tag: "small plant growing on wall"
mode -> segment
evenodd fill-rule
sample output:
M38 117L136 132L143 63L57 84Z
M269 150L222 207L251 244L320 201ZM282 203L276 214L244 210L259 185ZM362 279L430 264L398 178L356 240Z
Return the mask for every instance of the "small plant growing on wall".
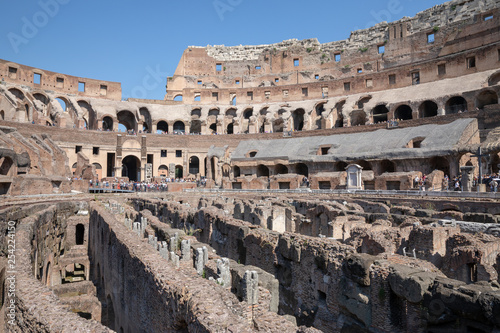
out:
M434 32L438 32L439 31L439 27L438 26L434 26L433 29Z
M368 47L362 47L364 48L360 48L359 51L363 53L367 51L368 49Z
M310 47L305 50L309 53L312 51L312 47L311 49Z

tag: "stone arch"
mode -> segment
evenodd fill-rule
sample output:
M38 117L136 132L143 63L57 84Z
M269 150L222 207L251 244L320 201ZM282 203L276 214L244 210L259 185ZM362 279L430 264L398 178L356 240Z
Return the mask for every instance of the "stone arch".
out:
M163 120L159 120L156 125L157 129L157 134L161 134L168 133L169 131L169 126L167 122Z
M37 93L33 93L32 95L34 99L39 101L43 104L47 106L50 100L50 99L47 95L42 92L35 92Z
M293 126L293 130L297 131L301 131L304 129L305 115L305 110L301 108L294 110L292 113Z
M139 110L139 114L144 118L143 129L142 127L143 132L150 132L152 129L152 120L151 115L147 107L141 107Z
M380 163L380 174L387 173L393 173L396 171L396 167L395 163L389 160L382 160Z
M345 171L348 165L346 162L342 161L337 161L339 162L335 163L333 170L338 172Z
M212 123L209 127L210 131L213 133L217 133L217 125L216 123Z
M122 159L122 177L128 177L130 181L140 181L140 176L141 166L140 161L137 157L132 155L129 155Z
M178 94L174 96L173 101L182 102L183 100L183 96L182 94Z
M491 86L498 85L500 81L500 71L497 71L497 72L491 75L488 80L488 85Z
M226 163L222 167L222 177L229 178L231 170L231 169L230 165Z
M24 92L16 88L11 88L7 90L17 98L17 99L22 101L26 98Z
M2 156L4 157L0 157L0 175L5 176L13 176L14 170L13 165L14 167L14 162L12 158L8 156Z
M322 113L326 111L325 108L326 101L322 101L322 102L317 103L315 107L315 112L316 118L315 125L315 129L321 129L322 127Z
M213 116L217 117L220 116L220 110L217 108L211 108L208 113L208 116Z
M394 113L394 117L395 119L404 120L411 120L413 117L413 112L412 108L408 105L407 104L403 104L403 105L398 106Z
M388 115L389 111L386 105L385 104L381 104L377 106L372 110L373 122L373 123L386 122L387 122L388 118Z
M137 133L137 123L135 115L130 111L128 110L123 110L117 113L117 118L119 125L122 125L128 131L136 131Z
M259 115L263 116L267 116L268 112L268 107L266 107L262 108L259 112Z
M485 107L483 106L498 104L498 96L496 92L491 90L487 90L480 92L476 97L476 99L475 104L477 108L482 109Z
M179 178L180 179L184 177L184 170L182 165L176 165L175 168L175 178Z
M366 115L364 111L362 110L354 110L356 111L352 111L350 116L351 120L351 126L365 125L366 123Z
M243 118L249 120L253 115L253 108L247 108L243 113Z
M363 170L373 170L372 167L371 163L365 160L360 160L356 162L353 164L357 164L363 168Z
M257 177L269 177L269 168L266 166L261 164L257 166Z
M168 167L165 165L160 165L158 168L158 175L161 177L168 177Z
M241 171L239 167L238 166L234 166L233 169L233 177L236 178L241 176Z
M277 164L275 167L275 174L279 175L282 174L288 174L288 169L285 165L281 164Z
M85 234L85 226L82 224L80 223L76 225L75 230L75 244L78 245L82 245L84 244Z
M185 133L185 123L183 121L177 120L173 125L173 133L176 134Z
M189 160L189 174L195 175L200 173L200 162L198 157L196 156L191 156Z
M191 111L191 115L192 119L200 119L201 117L201 110L200 108L196 108L192 110Z
M309 170L307 165L303 163L298 163L295 167L296 174L302 175L306 177L309 177Z
M235 108L230 108L226 111L225 115L228 117L236 118L237 116L237 109Z
M110 116L104 116L102 119L102 130L105 131L112 131L113 129L113 122L114 122L112 117Z
M97 129L97 117L96 113L88 102L84 100L81 100L77 102L80 108L86 111L87 111L88 117L87 128L91 130L93 130Z
M424 118L433 117L438 115L438 106L435 102L430 100L425 100L427 101L422 102L419 107L419 118Z
M102 168L101 164L97 163L93 163L92 165L94 166L96 171L97 179L102 179Z
M430 171L436 170L440 170L444 172L446 176L447 175L450 175L450 166L449 161L444 157L440 156L436 156L432 158L431 158L429 162L429 165L431 170Z
M62 108L63 112L67 112L68 110L69 104L70 104L68 99L62 96L59 96L55 98L54 101Z
M360 109L364 109L365 104L369 102L372 98L372 96L370 95L366 96L364 96L359 99L356 104L357 108Z
M454 114L467 111L467 101L461 96L454 96L449 99L446 103L445 107L445 111L447 115L452 114Z

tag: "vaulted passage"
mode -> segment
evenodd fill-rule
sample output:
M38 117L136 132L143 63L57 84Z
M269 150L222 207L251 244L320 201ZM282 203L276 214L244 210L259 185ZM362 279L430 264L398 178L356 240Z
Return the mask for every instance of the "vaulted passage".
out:
M130 181L140 181L140 162L138 158L130 155L130 156L125 157L122 162L122 176L124 177L128 177Z

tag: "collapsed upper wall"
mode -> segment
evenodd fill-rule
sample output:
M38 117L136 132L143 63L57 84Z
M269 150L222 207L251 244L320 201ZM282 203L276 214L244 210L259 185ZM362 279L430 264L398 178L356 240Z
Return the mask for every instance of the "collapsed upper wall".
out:
M98 80L73 76L53 72L15 63L5 60L0 59L0 75L1 81L26 86L35 91L49 91L53 93L72 94L82 97L104 98L112 100L121 100L121 83L115 82Z

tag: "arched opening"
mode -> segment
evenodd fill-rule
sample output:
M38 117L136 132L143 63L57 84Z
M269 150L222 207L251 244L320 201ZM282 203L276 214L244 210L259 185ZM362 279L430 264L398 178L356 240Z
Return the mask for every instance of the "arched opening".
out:
M498 154L494 154L491 158L491 169L492 173L494 173L498 174L500 171L500 154L496 153Z
M84 243L85 230L85 226L82 224L77 224L76 227L75 235L75 239L76 245L83 245Z
M47 105L49 101L49 99L44 95L40 93L35 93L34 92L33 97L36 98L34 99L39 101L45 105Z
M238 166L234 166L233 169L233 174L234 178L240 177L241 175L241 171L239 167Z
M97 127L97 122L96 113L88 102L82 100L77 102L79 106L82 110L86 111L88 120L87 126L86 128L91 130L95 130Z
M257 177L269 177L269 170L267 166L263 165L258 165L257 170Z
M488 81L488 85L491 86L497 85L500 81L500 72L497 72L490 77Z
M420 118L424 118L433 117L438 115L438 106L435 102L428 100L422 103L419 108L419 116Z
M262 109L259 111L260 116L261 115L262 116L266 116L268 112L268 108L266 107Z
M176 165L175 170L175 178L179 178L179 179L183 178L184 174L183 176L183 167L180 165Z
M309 177L308 168L308 166L307 165L303 163L300 163L296 165L295 169L297 174L305 176L305 177Z
M67 102L61 98L56 98L55 101L57 101L60 106L61 107L63 112L66 112L67 110Z
M115 329L115 312L113 302L110 295L108 295L106 299L106 303L105 320L102 320L103 325L104 325L113 330Z
M281 164L277 164L275 167L275 174L279 175L282 174L288 174L288 169L285 165Z
M209 110L208 116L210 117L211 116L215 116L216 118L220 115L220 111L217 109L213 109Z
M117 113L117 118L119 125L122 125L121 130L123 131L125 128L125 131L137 131L137 124L136 119L134 115L131 111L125 110L124 110Z
M226 111L226 116L234 118L236 118L237 114L237 110L233 108L230 109Z
M394 162L387 160L382 160L380 164L380 174L387 173L391 173L395 172L396 169L395 164Z
M174 135L175 134L181 134L185 133L185 124L181 121L176 121L173 126Z
M343 161L341 161L337 162L334 166L334 171L340 172L342 171L346 171L346 169L348 165L347 163Z
M165 121L159 121L157 124L157 134L163 134L168 133L168 123Z
M444 172L445 175L450 175L450 169L448 160L446 158L439 156L438 156L431 158L429 165L431 169L430 171L436 170L440 170Z
M292 112L293 125L293 129L296 131L302 131L304 126L304 117L305 113L304 109L298 109Z
M225 163L222 167L222 177L229 178L231 170L231 169L230 165L226 164Z
M24 101L25 97L24 93L20 90L15 88L10 88L12 89L7 90L11 93L18 99L22 101L23 99Z
M139 109L140 116L141 115L144 119L144 121L142 130L146 133L150 131L152 126L152 121L151 116L149 110L145 107L143 107Z
M237 102L237 100L236 96L234 96L231 101L231 105L236 106Z
M103 131L112 131L113 129L113 119L111 117L107 116L103 118L102 123L102 127Z
M250 118L253 114L253 109L246 109L243 114L244 119L245 119L249 120Z
M201 118L201 109L193 109L191 112L191 116L193 119L197 119Z
M372 110L373 118L373 122L376 123L383 122L387 122L388 118L388 114L389 110L387 109L386 105L378 105Z
M122 160L122 177L128 177L130 181L140 181L140 160L135 156L129 155Z
M395 110L394 114L394 118L400 120L411 120L413 117L412 112L413 112L410 106L406 105L401 105Z
M493 91L489 90L481 92L477 97L476 100L476 107L480 109L484 109L484 106L498 104L498 95Z
M200 120L193 120L191 121L190 132L192 134L201 134L201 126L202 124Z
M100 179L102 179L102 168L101 164L97 163L93 163L94 168L95 167L97 177L98 181Z
M365 112L361 110L356 110L358 111L353 111L351 114L351 126L365 125L366 121L366 116Z
M173 100L178 102L182 102L183 100L183 96L181 95L176 95Z
M165 165L160 165L158 169L158 175L161 177L168 177L168 167Z
M199 163L200 165L199 158L196 156L192 156L189 161L189 173L193 175L195 175L199 173L200 172Z
M282 118L277 118L279 119L275 119L273 123L273 132L283 132L284 130L284 122ZM264 123L263 122L262 127L264 127Z
M321 116L322 114L325 110L324 105L327 103L318 103L320 104L316 105L315 109L316 113L316 116Z
M25 104L25 113L26 111L25 119L28 121L30 121L30 108L28 104Z
M0 110L0 120L5 120L5 111L4 110Z
M372 98L371 96L366 96L368 97L364 97L360 99L357 103L358 110L359 109L363 109L365 104L369 102Z
M234 129L234 125L231 123L232 124L228 124L226 133L229 134L233 134Z
M363 170L372 170L372 168L371 163L368 162L364 160L361 160L354 163L357 164L363 168Z
M212 134L215 133L217 133L217 127L216 123L214 123L210 125L209 128Z
M445 110L447 115L450 114L454 114L467 111L467 103L465 99L460 96L456 96L449 99L446 104Z
M216 164L215 157L212 157L210 160L210 168L213 181L214 180L216 179L216 167L215 169Z
M13 161L10 157L6 156L4 157L0 157L0 175L7 176L11 176L13 172L11 171L13 170L12 167L14 163Z

